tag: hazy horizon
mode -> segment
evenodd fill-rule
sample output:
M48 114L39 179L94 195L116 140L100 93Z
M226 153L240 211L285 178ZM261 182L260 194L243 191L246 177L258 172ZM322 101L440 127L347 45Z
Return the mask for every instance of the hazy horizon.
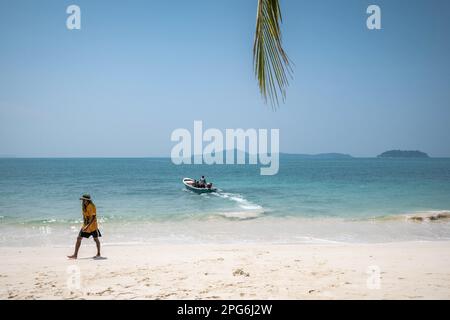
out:
M2 155L0 153L0 159L78 159L95 159L99 158L108 159L126 159L155 158L164 158L171 159L170 155L165 155L143 156L65 156L67 157L49 156L45 157L45 156L40 157L26 156ZM356 156L348 153L332 152L325 152L313 154L301 153L291 153L282 151L278 153L281 155L315 156L336 154L337 155L347 155L353 158L376 158L379 154L371 156ZM439 158L450 158L449 156L441 156L443 157L428 155L432 158L438 159ZM409 151L421 151L419 150L406 150ZM416 157L411 159L417 159ZM385 151L390 151L389 149Z

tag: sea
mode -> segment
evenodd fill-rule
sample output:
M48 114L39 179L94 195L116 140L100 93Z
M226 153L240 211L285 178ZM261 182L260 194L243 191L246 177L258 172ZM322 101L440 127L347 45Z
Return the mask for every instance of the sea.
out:
M0 158L0 246L72 246L82 224L80 195L90 193L96 206L103 243L110 245L133 244L272 243L282 244L297 243L377 243L407 241L437 241L450 239L450 158L412 159L376 158L315 159L291 156L280 159L279 173L272 176L261 176L259 165L174 165L169 158ZM218 188L218 192L200 195L186 189L182 183L184 176L199 179L202 174Z

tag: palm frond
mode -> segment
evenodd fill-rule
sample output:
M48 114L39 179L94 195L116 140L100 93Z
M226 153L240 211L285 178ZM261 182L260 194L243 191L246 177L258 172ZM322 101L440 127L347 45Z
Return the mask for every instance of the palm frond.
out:
M292 74L292 69L290 65L290 61L282 46L280 23L282 22L281 12L278 0L258 0L255 36L253 50L253 60L255 75L257 79L261 94L265 102L269 100L274 109L279 106L279 95L284 103L286 94L286 89L289 84L288 79Z

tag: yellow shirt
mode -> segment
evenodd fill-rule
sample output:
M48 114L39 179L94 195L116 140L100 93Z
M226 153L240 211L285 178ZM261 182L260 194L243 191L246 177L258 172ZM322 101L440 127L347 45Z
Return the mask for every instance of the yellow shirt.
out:
M83 221L84 219L83 227L83 231L88 233L96 231L98 228L96 216L96 208L94 204L93 203L89 203L86 208L86 211L83 211ZM92 218L93 219L91 223L89 225L89 220L90 222Z

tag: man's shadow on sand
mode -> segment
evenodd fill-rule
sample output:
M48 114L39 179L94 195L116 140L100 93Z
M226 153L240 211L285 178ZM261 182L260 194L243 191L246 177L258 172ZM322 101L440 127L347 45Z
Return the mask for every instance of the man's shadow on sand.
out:
M109 258L105 257L85 257L81 258L78 258L78 260L106 260Z

